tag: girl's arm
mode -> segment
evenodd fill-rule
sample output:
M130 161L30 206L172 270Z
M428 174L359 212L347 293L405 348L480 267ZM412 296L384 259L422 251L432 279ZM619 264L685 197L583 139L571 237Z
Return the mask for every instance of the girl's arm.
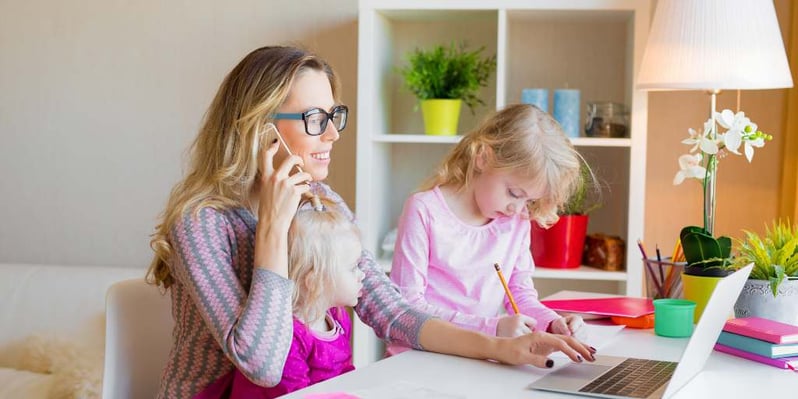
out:
M390 279L397 285L401 293L414 308L452 323L463 328L484 333L488 335L496 335L498 322L501 317L486 317L465 313L433 305L427 302L425 295L427 288L430 246L429 212L424 205L414 197L410 197L406 202L398 224L397 236Z
M534 269L533 259L529 250L521 250L508 282L508 286L519 308L520 312L537 320L536 330L543 331L547 331L551 322L561 317L555 312L544 305L539 301L537 291L535 290L532 277ZM530 248L530 226L528 222L524 222L525 229L519 233L524 237L521 248ZM513 311L508 299L505 298L504 304L509 314Z
M201 315L205 325L230 361L251 381L264 386L273 386L279 382L290 346L293 332L291 298L294 287L293 282L279 275L261 268L254 268L250 288L246 291L233 267L233 251L231 243L236 241L234 228L227 217L220 211L210 208L203 208L195 215L188 214L172 228L170 240L174 248L174 261L171 266L173 274L178 281L185 286L191 301Z

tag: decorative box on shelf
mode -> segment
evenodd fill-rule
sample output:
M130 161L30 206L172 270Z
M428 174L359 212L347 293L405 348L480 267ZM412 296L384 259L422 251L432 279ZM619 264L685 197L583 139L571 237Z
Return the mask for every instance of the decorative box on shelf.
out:
M623 271L625 268L625 243L619 236L612 236L600 233L589 234L586 238L583 259L584 264L593 267L610 271Z

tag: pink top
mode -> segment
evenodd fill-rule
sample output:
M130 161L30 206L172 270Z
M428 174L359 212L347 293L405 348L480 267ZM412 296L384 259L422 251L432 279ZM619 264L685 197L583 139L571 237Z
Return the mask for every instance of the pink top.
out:
M271 399L328 379L352 370L352 352L350 344L351 330L351 322L345 308L332 308L328 313L328 320L334 327L330 333L320 333L312 330L300 321L294 318L294 336L280 383L272 388L258 386L250 381L239 371L235 369L230 399L244 399L248 398Z
M510 315L513 311L493 264L498 262L521 313L537 319L537 330L546 331L550 322L560 316L540 303L532 279L534 265L530 250L530 221L517 216L495 219L480 227L464 224L449 208L437 186L431 190L414 194L406 201L399 223L390 277L410 303L417 309L449 321L461 327L494 336L502 305ZM389 353L396 352L389 347Z

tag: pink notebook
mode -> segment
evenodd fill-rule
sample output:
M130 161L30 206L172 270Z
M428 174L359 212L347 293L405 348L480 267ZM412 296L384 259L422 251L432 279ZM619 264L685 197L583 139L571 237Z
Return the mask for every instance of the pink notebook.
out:
M652 300L648 298L626 297L610 297L606 298L595 298L546 300L540 301L546 306L555 311L574 313L581 313L605 316L640 317L654 312Z
M727 321L723 329L725 331L758 339L765 341L779 344L790 343L798 343L798 326L767 319L756 317L748 317L732 319Z
M715 344L714 348L715 350L758 362L779 368L788 369L795 371L798 366L798 356L777 358L771 358L748 352L721 344Z

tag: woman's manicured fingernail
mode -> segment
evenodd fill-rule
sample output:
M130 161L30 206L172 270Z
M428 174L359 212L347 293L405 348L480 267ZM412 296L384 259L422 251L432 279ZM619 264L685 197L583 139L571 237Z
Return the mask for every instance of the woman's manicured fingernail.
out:
M589 347L589 348L591 352L592 353L596 353L597 351L594 347L590 346Z
M579 362L583 362L583 359L581 355L577 355L577 361Z
M554 361L551 359L547 359L546 363L545 364L547 368L552 368L554 365Z

